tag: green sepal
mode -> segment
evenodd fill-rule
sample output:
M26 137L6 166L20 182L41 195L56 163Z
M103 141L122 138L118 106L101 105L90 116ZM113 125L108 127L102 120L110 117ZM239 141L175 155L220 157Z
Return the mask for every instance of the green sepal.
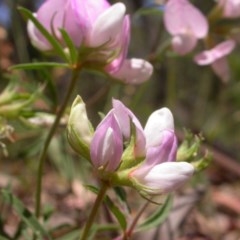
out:
M78 58L78 51L73 42L71 38L68 34L64 29L60 29L60 31L67 47L68 47L69 55L70 55L71 63L72 65L77 64Z
M73 134L75 140L73 145L72 142L73 141L68 140L70 141L69 142L71 146L78 154L86 159L91 162L90 151L89 146L85 143L82 141L81 140L76 133L72 125L69 125L68 128L69 128L67 136L69 140L69 133L70 130L72 135Z
M126 143L127 147L124 151L122 156L120 168L119 166L118 171L120 171L132 168L138 165L145 160L145 156L141 157L136 157L135 154L136 138L136 127L132 121L131 123L131 134L130 141Z

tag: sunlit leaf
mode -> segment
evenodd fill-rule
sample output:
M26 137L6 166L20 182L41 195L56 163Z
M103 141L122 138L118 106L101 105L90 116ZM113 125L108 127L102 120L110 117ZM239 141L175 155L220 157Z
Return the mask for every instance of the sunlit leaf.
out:
M138 226L137 231L144 231L154 227L158 226L163 223L166 219L171 209L172 205L173 199L172 195L168 195L168 196L165 201L164 204L159 206L159 209L158 209L149 217L142 223Z

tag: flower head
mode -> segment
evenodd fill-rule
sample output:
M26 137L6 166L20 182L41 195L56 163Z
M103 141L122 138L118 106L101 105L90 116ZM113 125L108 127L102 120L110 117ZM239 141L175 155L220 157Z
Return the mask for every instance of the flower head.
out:
M177 145L177 141L176 137L174 133L174 123L172 114L168 108L163 108L152 113L149 118L145 127L144 131L146 139L146 157L143 163L141 164L130 173L130 178L131 180L138 190L144 194L149 194L153 195L171 192L186 182L190 177L193 173L194 169L192 165L188 163L184 162L175 162L176 158Z
M208 31L208 25L206 17L194 6L187 0L169 0L165 6L164 19L164 23L167 30L173 37L172 40L172 44L173 50L182 55L186 54L193 50L197 43L197 40L203 38L207 35Z
M143 130L141 124L131 110L126 107L123 103L118 100L113 100L113 107L100 123L97 127L88 145L90 152L90 160L99 177L106 180L110 177L112 185L125 185L134 187L143 194L160 194L169 192L174 190L187 181L193 173L194 169L192 165L186 162L175 162L176 158L177 144L177 139L174 132L174 123L172 114L170 110L166 108L159 109L151 114ZM77 116L82 114L72 113L71 119L71 128L68 127L69 131L73 129L81 129ZM81 138L82 130L75 132L80 140L76 143L83 142ZM75 103L73 109L77 110ZM75 147L78 145L71 144Z
M130 38L130 20L128 15L126 15L126 6L122 3L117 3L111 6L106 0L54 0L46 0L34 15L47 31L65 48L66 44L60 30L63 29L66 31L76 48L80 48L87 49L80 60L85 67L92 68L103 71L112 77L125 83L135 84L139 84L149 79L152 73L153 69L152 65L148 62L141 59L126 59ZM28 23L28 32L31 40L34 46L43 51L50 51L53 47L35 25L30 20Z

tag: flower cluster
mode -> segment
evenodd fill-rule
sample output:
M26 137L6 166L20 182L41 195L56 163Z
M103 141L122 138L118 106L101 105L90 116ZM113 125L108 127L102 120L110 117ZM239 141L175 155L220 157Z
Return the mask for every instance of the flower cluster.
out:
M201 52L194 57L194 61L199 65L210 65L215 73L225 82L230 78L230 73L227 61L226 56L230 54L236 45L233 35L234 26L229 25L224 31L215 31L214 26L217 26L219 20L223 18L236 18L240 17L240 2L235 0L219 0L215 7L207 17L196 7L187 0L169 0L166 4L164 10L164 23L166 29L172 37L172 49L180 55L184 55L192 51L196 46L199 39L204 39L204 43L207 49ZM220 38L221 42L218 42Z
M151 114L144 129L142 127L139 121L133 113L124 104L117 100L113 100L113 107L99 124L94 132L88 120L84 104L79 95L75 100L72 106L68 123L68 138L71 145L80 155L87 157L100 178L106 180L111 180L112 185L125 185L133 187L143 194L148 194L153 195L167 193L177 188L186 182L192 176L194 169L192 165L186 162L176 162L177 140L174 131L174 125L172 113L166 108L159 109Z
M152 65L148 62L142 59L126 59L130 37L130 22L129 17L126 13L126 9L125 5L121 3L117 3L111 6L106 0L55 0L49 0L44 2L34 16L52 36L54 36L63 47L66 47L61 29L65 30L71 39L76 48L85 48L85 53L80 60L82 65L100 70L108 74L113 78L120 80L125 83L138 84L147 80L152 75ZM31 40L34 46L43 51L52 51L52 46L45 37L34 24L31 20L28 23L28 32Z

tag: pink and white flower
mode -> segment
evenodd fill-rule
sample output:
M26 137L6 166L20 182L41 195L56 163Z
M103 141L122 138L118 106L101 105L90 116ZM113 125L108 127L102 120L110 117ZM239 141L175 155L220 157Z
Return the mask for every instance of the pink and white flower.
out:
M88 146L90 149L90 161L97 172L99 172L99 176L105 178L111 174L111 181L115 184L126 185L135 187L141 192L152 195L166 193L174 190L186 182L190 178L194 171L193 166L186 162L176 162L177 140L174 131L174 122L172 114L169 109L165 108L160 109L152 113L149 118L144 129L142 127L139 121L133 113L121 102L117 100L113 100L113 107L97 127L94 134L90 135L91 139ZM75 103L72 109L73 113L70 114L70 126L67 130L77 129L73 134L74 139L74 150L78 146L82 151L82 146L78 145L86 142L81 139L84 135L85 131L80 126L83 122L79 122L76 116L80 116L75 112L78 108L82 113L82 108L75 104L83 104L75 99ZM77 135L80 139L75 139Z
M92 62L104 71L114 78L120 80L125 83L138 84L148 80L152 73L153 69L152 65L148 62L142 59L126 59L130 37L130 22L129 17L126 13L126 6L122 3L117 3L111 6L106 0L46 0L36 13L34 13L36 18L46 29L52 35L65 47L65 44L60 29L64 29L68 34L77 48L83 46L92 49L92 54L88 54L83 61L91 63ZM48 51L52 50L52 46L33 23L34 22L28 21L28 32L33 45L43 51ZM94 67L92 63L90 65Z
M185 55L194 49L197 44L198 39L206 38L208 31L208 23L206 17L193 5L187 0L169 0L166 4L164 14L164 22L166 30L172 35L172 47L174 51L181 55Z
M168 108L163 108L158 110L151 114L144 129L146 140L146 157L144 162L130 173L130 178L140 191L152 195L156 195L170 192L176 189L182 185L192 176L194 169L192 165L186 162L175 162L176 158L177 145L177 141L176 137L174 133L174 123L172 114Z

